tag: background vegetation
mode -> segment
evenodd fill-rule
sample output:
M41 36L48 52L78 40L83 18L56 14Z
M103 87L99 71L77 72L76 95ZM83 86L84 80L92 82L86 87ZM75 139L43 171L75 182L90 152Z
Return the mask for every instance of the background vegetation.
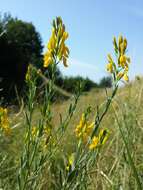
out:
M1 88L0 94L0 98L4 97L7 102L13 100L13 97L16 97L16 88L19 95L23 95L22 90L25 86L24 84L25 76L29 64L33 64L36 68L40 68L44 73L44 69L42 68L43 62L43 49L42 40L40 35L33 24L17 19L19 18L14 18L9 14L5 14L0 16L0 58L0 90ZM76 91L76 85L79 81L83 82L83 91L88 91L94 87L111 87L112 85L111 78L107 77L108 78L104 77L98 84L88 78L84 78L80 76L74 77L67 77L63 76L58 67L55 74L56 75L55 84L61 87L65 90L72 93ZM51 69L50 66L46 74L46 78L51 78ZM44 82L39 77L39 87Z

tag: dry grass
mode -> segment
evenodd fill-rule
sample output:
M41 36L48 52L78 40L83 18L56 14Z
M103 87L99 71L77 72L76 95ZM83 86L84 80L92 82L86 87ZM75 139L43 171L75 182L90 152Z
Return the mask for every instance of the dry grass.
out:
M103 121L102 126L108 128L110 132L110 136L98 159L96 166L96 169L94 169L90 172L91 176L91 185L89 189L109 190L112 189L124 189L126 190L137 189L137 185L133 176L132 171L128 162L126 151L119 132L116 119L115 118L115 114L117 115L120 123L125 135L134 161L137 169L140 175L143 176L143 151L142 147L143 139L143 107L142 109L143 101L143 80L139 79L129 84L124 87L120 88L118 93L114 100L111 108L106 116ZM76 111L72 119L68 128L67 136L63 139L63 151L71 153L74 149L74 143L75 139L74 130L75 127L78 123L81 115L84 110L90 105L92 109L91 120L94 119L96 111L97 106L100 106L105 100L107 96L105 90L93 89L91 92L83 94L80 99L78 103ZM12 137L7 141L1 142L0 146L1 152L6 152L13 157L17 157L14 155L18 155L21 150L22 144L22 140L21 140L23 128L23 113L15 117L16 113L11 113L11 118L13 118L13 125L19 122L19 125L14 128ZM58 126L60 119L59 115L61 114L64 115L68 109L70 103L72 103L72 98L69 100L54 104L52 110L53 108L53 122L54 126ZM34 121L35 124L39 117L39 106L38 105L36 110L35 108L33 123ZM110 90L107 91L110 93Z

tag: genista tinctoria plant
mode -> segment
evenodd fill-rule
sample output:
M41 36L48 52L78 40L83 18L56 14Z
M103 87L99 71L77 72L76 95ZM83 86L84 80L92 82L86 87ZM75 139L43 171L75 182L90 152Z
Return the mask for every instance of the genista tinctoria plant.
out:
M68 66L69 50L66 44L66 41L69 36L65 26L61 18L57 17L52 24L52 32L47 47L46 51L44 54L43 67L48 70L50 64L52 68L52 74L51 79L49 79L45 86L42 104L37 108L41 110L36 121L33 115L38 103L36 94L37 90L37 78L41 75L41 71L37 71L32 65L29 65L26 77L26 82L28 90L25 106L24 113L25 120L24 125L25 130L23 134L24 138L24 143L22 152L16 167L17 169L17 178L15 186L15 189L24 190L54 189L57 190L72 190L76 189L80 190L89 189L92 183L92 179L90 173L97 165L97 158L99 158L102 147L107 143L108 144L109 140L110 130L102 127L102 121L111 106L111 103L117 92L119 83L122 79L128 82L128 74L130 59L126 54L127 46L127 40L120 35L118 42L114 36L113 42L116 60L115 62L109 53L108 58L107 70L111 73L113 80L113 88L109 97L108 95L105 103L98 107L94 119L90 120L90 116L93 111L90 105L82 114L79 123L75 124L70 130L73 131L74 147L70 152L63 151L63 144L66 146L65 138L67 134L67 130L76 109L82 90L82 85L78 83L76 93L72 98L68 110L64 110L64 115L60 115L60 121L57 127L53 123L52 99L55 94L54 86L56 66L61 63L66 67ZM10 125L7 113L7 109L0 107L0 133L9 134L12 129ZM139 189L141 189L140 179L139 178L128 148L124 135L120 129L120 131L125 144L128 151L129 159L137 181Z

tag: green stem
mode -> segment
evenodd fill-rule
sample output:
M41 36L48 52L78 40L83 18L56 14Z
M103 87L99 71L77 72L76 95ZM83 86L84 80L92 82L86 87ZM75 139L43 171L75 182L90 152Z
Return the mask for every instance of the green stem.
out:
M117 91L118 87L118 85L116 85L112 93L111 97L108 97L106 105L104 110L101 116L99 116L98 112L95 119L95 126L93 132L91 136L91 140L93 138L96 133L96 132L98 129L100 125L100 124L107 112L114 97Z
M124 143L126 148L129 161L130 164L135 178L137 183L138 187L139 190L142 190L142 186L139 176L137 172L137 170L135 166L134 162L130 153L130 151L128 145L128 144L125 137L121 127L117 116L115 112L114 111L115 115L115 116L118 126L120 132Z

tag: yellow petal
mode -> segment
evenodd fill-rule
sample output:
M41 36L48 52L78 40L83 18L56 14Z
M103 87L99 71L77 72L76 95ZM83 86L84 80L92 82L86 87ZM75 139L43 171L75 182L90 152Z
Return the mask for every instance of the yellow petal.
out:
M92 142L89 146L90 151L91 150L96 148L99 142L99 141L98 137L94 136L92 140Z
M123 78L127 83L129 80L129 78L127 74L125 73L123 77Z

